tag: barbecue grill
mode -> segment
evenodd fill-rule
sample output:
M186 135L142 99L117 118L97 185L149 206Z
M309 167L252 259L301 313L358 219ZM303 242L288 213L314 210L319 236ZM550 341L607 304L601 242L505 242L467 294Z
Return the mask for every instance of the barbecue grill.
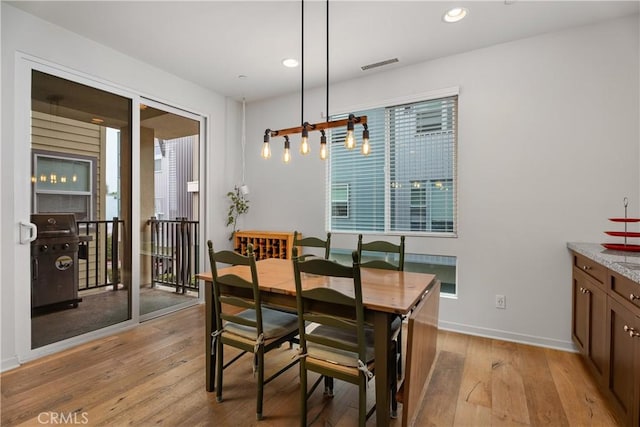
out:
M31 286L32 309L48 306L58 306L63 307L70 306L77 307L81 299L78 298L78 253L80 242L88 240L78 235L75 215L71 213L44 213L44 214L31 214L31 222L37 226L37 237L31 244L31 259L32 263Z

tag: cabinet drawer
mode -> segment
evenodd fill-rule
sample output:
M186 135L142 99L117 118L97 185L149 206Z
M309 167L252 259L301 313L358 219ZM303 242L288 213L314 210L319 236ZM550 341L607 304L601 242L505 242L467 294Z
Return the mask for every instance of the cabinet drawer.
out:
M606 283L605 282L607 270L604 266L590 259L579 254L574 253L574 266L579 269L583 271L595 279L602 284Z
M631 305L635 306L635 308L640 309L640 284L636 283L629 279L615 272L610 271L609 276L609 280L610 290L612 294L620 296L625 301L628 308L632 309ZM635 310L637 315L640 315L640 311Z

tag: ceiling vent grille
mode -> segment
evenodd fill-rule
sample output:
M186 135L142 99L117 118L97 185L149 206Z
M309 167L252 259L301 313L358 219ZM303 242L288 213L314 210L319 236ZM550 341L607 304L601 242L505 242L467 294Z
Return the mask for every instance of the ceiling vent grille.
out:
M375 63L362 66L361 65L361 70L364 71L380 67L399 62L398 58L394 58L390 59Z

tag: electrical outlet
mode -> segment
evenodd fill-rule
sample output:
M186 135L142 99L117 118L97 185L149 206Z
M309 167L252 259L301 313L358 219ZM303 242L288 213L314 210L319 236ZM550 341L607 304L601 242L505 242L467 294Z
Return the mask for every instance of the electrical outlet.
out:
M495 304L496 308L502 309L506 309L506 297L503 295L499 295L498 293L495 298Z

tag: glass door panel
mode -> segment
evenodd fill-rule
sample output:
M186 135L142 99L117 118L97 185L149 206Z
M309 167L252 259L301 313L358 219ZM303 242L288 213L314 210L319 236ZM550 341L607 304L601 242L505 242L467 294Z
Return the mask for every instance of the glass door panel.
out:
M198 175L199 171L200 117L187 117L188 114L154 102L149 101L140 105L140 215L141 219L140 236L141 245L140 264L140 315L143 320L196 303L199 297L199 284L194 277L200 270L200 239Z
M132 224L131 135L132 99L33 69L31 82L31 157L32 163L31 222L38 226L38 237L31 244L31 349L37 348L123 322L132 318L131 248Z

